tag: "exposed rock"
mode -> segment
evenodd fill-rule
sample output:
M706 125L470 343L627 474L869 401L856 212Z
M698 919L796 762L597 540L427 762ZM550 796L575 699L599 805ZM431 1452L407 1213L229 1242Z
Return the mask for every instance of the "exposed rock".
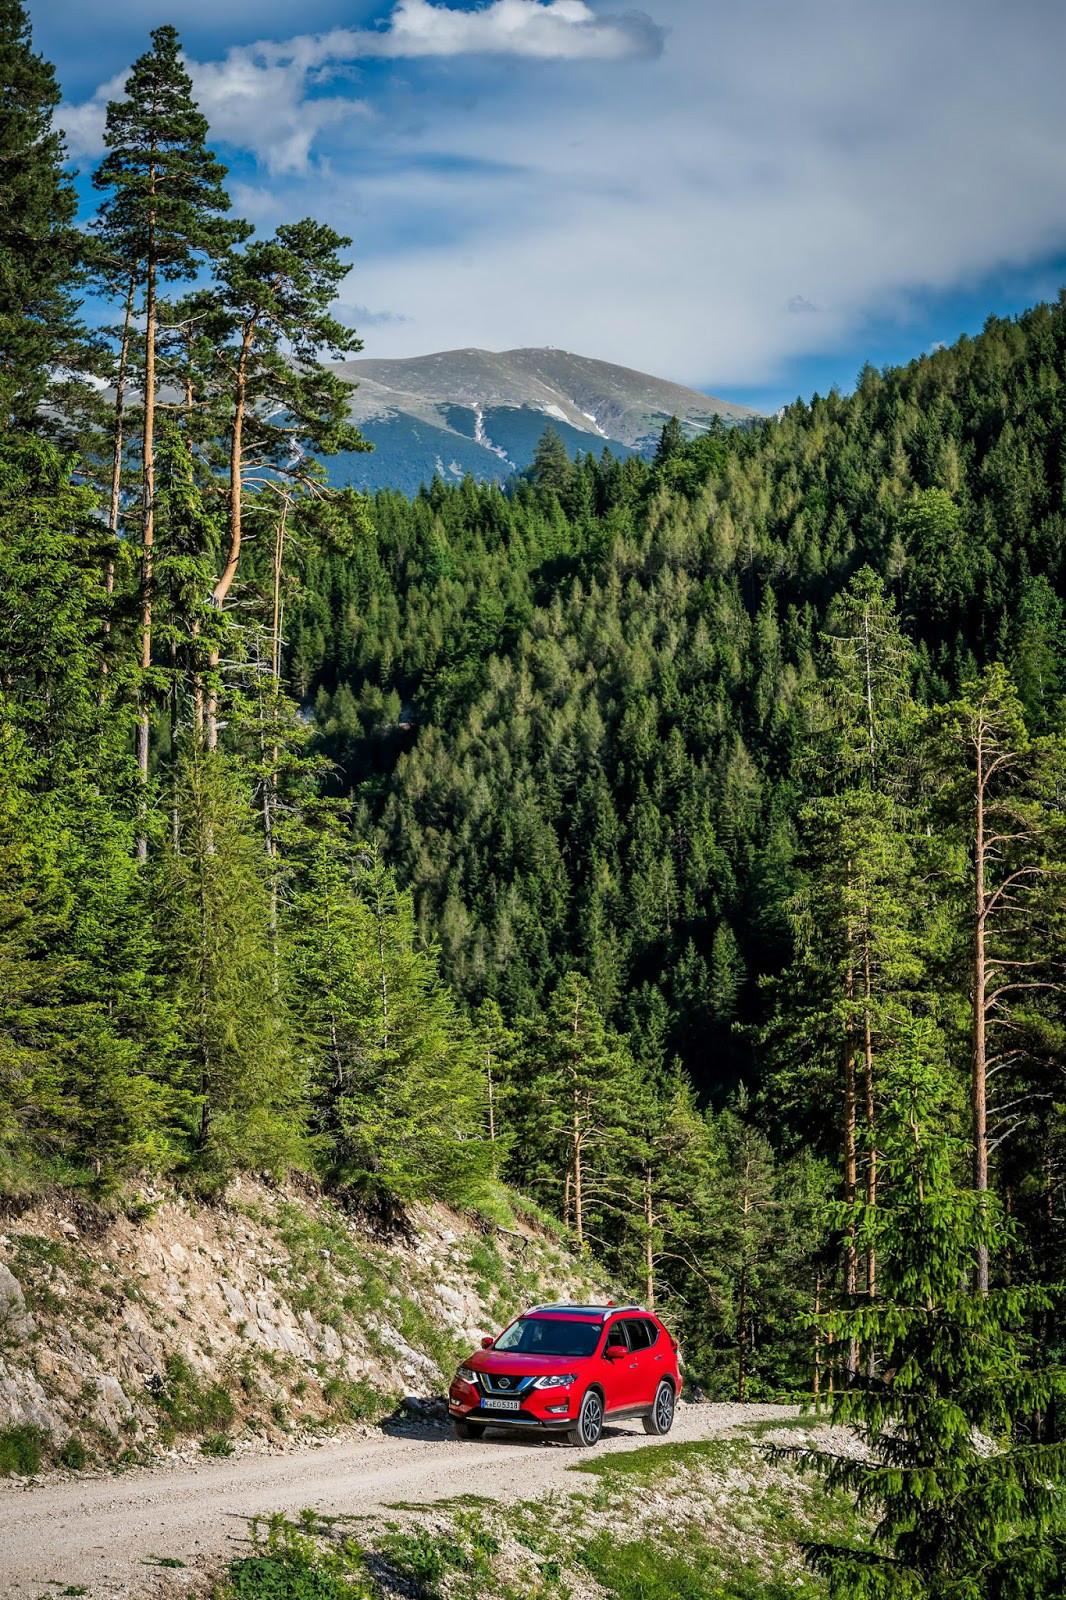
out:
M24 1293L19 1282L7 1266L0 1262L0 1345L28 1339L34 1333L34 1321L27 1311Z
M121 1213L83 1236L60 1199L28 1209L0 1235L0 1427L26 1423L42 1428L59 1444L75 1433L96 1457L143 1459L181 1443L181 1428L207 1433L227 1425L220 1403L196 1398L224 1387L231 1399L234 1442L287 1447L296 1417L301 1427L343 1422L378 1402L385 1413L408 1391L436 1417L447 1410L440 1399L454 1361L499 1325L500 1316L531 1300L563 1297L562 1277L583 1299L598 1291L578 1278L571 1260L553 1269L559 1249L531 1230L495 1240L499 1256L490 1310L477 1293L469 1257L486 1239L444 1207L412 1207L406 1232L388 1240L365 1230L323 1201L267 1189L244 1177L230 1191L229 1204L202 1208L152 1192L152 1214L136 1223ZM536 1290L517 1292L511 1268L539 1274Z

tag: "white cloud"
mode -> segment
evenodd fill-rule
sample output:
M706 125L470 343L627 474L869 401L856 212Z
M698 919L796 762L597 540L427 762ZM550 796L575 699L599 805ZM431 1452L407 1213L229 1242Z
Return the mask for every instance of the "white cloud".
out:
M231 48L220 61L186 61L198 100L211 125L214 138L254 151L275 174L307 171L314 142L331 127L367 113L366 104L346 95L325 96L318 92L323 83L345 75L350 64L366 58L425 58L483 54L559 60L618 60L658 55L662 47L662 32L645 16L598 17L583 0L497 0L477 11L460 11L424 0L398 0L383 29L344 28ZM73 155L93 156L101 153L107 101L122 95L122 75L99 87L87 103L62 106L58 117Z
M669 31L669 48L626 69L601 70L581 56L594 18L601 57L620 23L578 1L497 0L472 12L405 0L380 30L346 28L230 50L222 60L193 69L214 127L272 164L274 178L234 195L237 210L267 229L285 216L315 214L355 238L355 267L343 299L390 311L397 321L368 323L368 356L402 356L467 345L553 344L710 387L773 383L789 358L861 342L868 318L906 320L913 295L972 287L987 275L1066 250L1066 106L1059 65L1066 56L1066 9L1059 0L897 0L757 1L645 0ZM340 77L369 54L411 61L405 72L367 72L373 112L354 110ZM105 92L75 111L74 126L97 139ZM505 63L482 60L509 15L515 22ZM558 71L530 59L549 46L579 59ZM631 57L640 58L641 20L626 20ZM417 60L416 34L438 64Z
M662 49L663 31L642 14L599 17L581 0L497 0L477 11L462 11L424 0L398 0L387 30L381 33L378 49L366 52L398 57L439 56L479 53L524 56L545 59L620 59L657 56Z

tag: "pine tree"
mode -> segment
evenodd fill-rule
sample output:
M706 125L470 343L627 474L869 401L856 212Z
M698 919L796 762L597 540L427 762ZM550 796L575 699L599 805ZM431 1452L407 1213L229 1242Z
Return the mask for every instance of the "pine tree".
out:
M229 252L220 263L215 289L203 298L216 349L215 375L218 390L228 396L228 547L211 595L216 608L223 608L238 570L242 548L244 498L250 486L278 493L275 586L279 584L285 525L291 501L284 484L318 493L324 487L311 457L371 448L347 418L351 385L321 365L324 352L346 356L363 348L353 329L342 326L329 311L348 268L339 255L351 242L323 225L309 219L281 226L271 239L248 243L243 250ZM207 703L206 734L208 749L217 743L216 675L219 651L213 651L208 662L213 681Z
M969 972L971 1129L974 1189L988 1190L990 1146L1010 1134L1011 1122L990 1136L989 1084L1000 1079L999 1101L1013 1111L1035 1092L1033 1069L1047 1053L1046 1001L1054 1005L1066 979L1066 928L1062 912L1062 886L1066 872L1066 809L1062 801L1065 752L1059 737L1031 740L1017 693L1004 668L997 662L929 722L929 750L944 783L940 797L951 829L963 845L969 870L959 875L961 927L966 930L966 962ZM979 1252L981 1289L988 1290L988 1258ZM1052 1056L1058 1043L1054 1030L1050 1039Z
M839 1341L878 1349L882 1370L835 1391L832 1420L857 1431L866 1448L862 1456L808 1454L832 1487L848 1489L877 1519L872 1547L815 1546L810 1558L828 1580L831 1596L851 1600L1049 1600L1062 1593L1066 1572L1066 1462L1061 1444L1041 1445L1032 1437L1031 1420L1063 1386L1061 1376L1032 1368L1026 1320L1050 1302L1046 1291L1017 1287L974 1293L980 1260L1004 1251L1010 1235L995 1200L957 1181L962 1150L947 1128L941 1063L917 1034L887 1078L878 1134L886 1191L877 1207L860 1207L858 1229L861 1247L874 1251L881 1263L878 1304L851 1304L823 1316L823 1327Z
M33 52L27 10L20 0L0 0L0 427L33 425L59 365L78 366L84 354L85 333L78 319L76 293L82 277L84 242L73 224L78 202L72 183L63 170L65 154L61 135L53 129L52 117L61 97L52 65Z
M305 984L312 1044L316 1060L315 1120L333 1182L357 1193L390 1196L403 1202L436 1196L464 1203L479 1197L491 1167L492 1147L486 1136L484 1091L474 1038L439 980L432 954L419 949L410 899L371 852L346 849L339 839L327 835L314 853L298 908L297 942Z
M196 1181L210 1189L221 1188L236 1169L282 1172L307 1162L305 1072L298 1058L287 992L279 980L270 933L269 881L251 807L232 769L217 755L195 750L181 762L178 794L179 838L160 860L153 886L162 969L174 995L184 1065L180 1084L193 1110L186 1132L189 1167Z
M204 256L218 256L248 229L222 221L231 201L222 186L226 171L206 146L208 128L193 99L191 81L181 61L179 37L172 26L152 30L152 48L136 61L125 86L125 99L108 104L105 137L108 152L93 178L98 190L111 191L101 208L100 218L114 258L139 275L143 293L144 336L142 462L141 668L146 680L142 694L147 697L152 655L153 551L155 537L157 349L160 282L192 278ZM149 754L149 713L145 704L138 724L137 751L142 780L147 781ZM138 854L145 855L146 841L142 833Z

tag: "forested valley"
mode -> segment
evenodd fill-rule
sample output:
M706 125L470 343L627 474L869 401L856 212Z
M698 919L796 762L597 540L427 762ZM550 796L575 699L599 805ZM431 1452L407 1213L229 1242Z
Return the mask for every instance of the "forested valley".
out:
M862 371L853 393L798 400L775 420L691 439L667 426L654 460L570 457L549 428L529 474L507 488L429 484L413 499L330 490L317 460L360 445L341 382L318 363L361 347L331 311L350 245L322 222L299 218L265 239L235 218L171 28L158 29L109 113L96 219L83 230L51 117L60 93L16 0L0 0L0 133L0 1187L9 1203L60 1184L103 1203L146 1176L217 1196L236 1172L309 1175L345 1204L389 1210L428 1196L505 1221L516 1191L680 1331L690 1375L711 1395L757 1398L843 1391L876 1434L891 1413L931 1428L923 1393L968 1392L936 1438L956 1450L973 1416L994 1417L1045 1464L982 1481L981 1527L1022 1527L1025 1551L1049 1550L1066 1417L1055 1397L1066 1192L1066 297L895 369ZM114 326L88 328L83 305L104 300Z

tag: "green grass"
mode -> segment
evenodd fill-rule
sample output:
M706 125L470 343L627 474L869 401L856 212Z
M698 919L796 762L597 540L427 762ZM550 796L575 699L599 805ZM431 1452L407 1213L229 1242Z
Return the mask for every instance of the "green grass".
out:
M56 1461L72 1470L80 1470L86 1466L89 1458L87 1449L80 1439L76 1435L71 1435L58 1453Z
M345 1376L333 1376L323 1384L323 1395L331 1410L344 1420L376 1422L393 1411L396 1401L394 1396L383 1397L375 1385L366 1379L352 1379Z
M208 1435L202 1440L200 1448L202 1453L207 1456L218 1457L228 1457L234 1453L234 1447L232 1443L224 1434L216 1432Z
M31 1425L19 1425L0 1430L0 1476L31 1476L40 1470L48 1440L45 1431Z
M233 1399L225 1385L220 1383L204 1384L183 1356L175 1352L167 1359L162 1384L153 1398L165 1421L164 1433L171 1435L223 1434L233 1425L236 1413Z
M252 1531L257 1547L255 1554L232 1561L226 1571L225 1580L215 1588L213 1600L373 1600L381 1593L366 1574L364 1554L349 1541L324 1543L310 1535L316 1525L314 1517L305 1512L301 1529L279 1515L269 1518L265 1539L258 1524L253 1522Z
M568 1470L603 1478L621 1478L631 1482L647 1482L657 1478L673 1476L679 1468L723 1467L752 1452L750 1441L738 1439L713 1439L715 1440L675 1442L607 1455L584 1458L573 1463Z
M614 1600L809 1600L825 1592L813 1579L769 1578L753 1569L742 1569L730 1574L723 1573L721 1552L687 1530L684 1553L664 1551L661 1544L645 1538L621 1543L614 1534L605 1530L596 1535L580 1552L580 1562Z

